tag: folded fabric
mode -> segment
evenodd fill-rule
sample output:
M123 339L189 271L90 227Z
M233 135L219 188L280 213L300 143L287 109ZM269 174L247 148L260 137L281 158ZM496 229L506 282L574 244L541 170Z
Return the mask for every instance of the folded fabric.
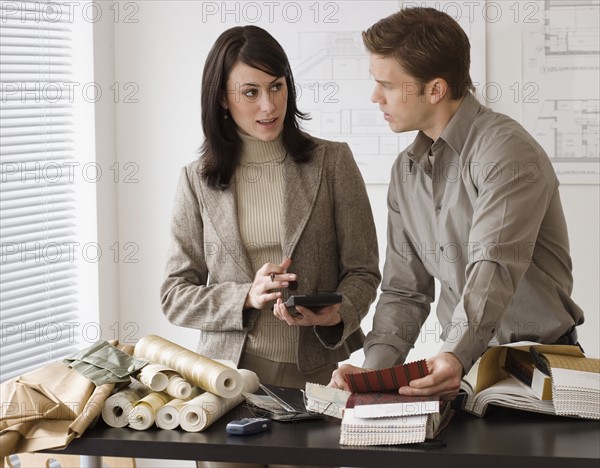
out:
M0 460L14 453L31 452L65 447L75 438L80 437L89 426L99 418L105 401L115 387L115 383L107 383L97 386L88 378L63 361L50 363L0 384ZM113 357L123 354L128 358L119 362L132 366L131 357L125 353L133 353L133 348L128 345L96 343L99 348L112 347L119 352L115 353L110 348L105 361L114 362ZM139 365L136 358L135 366Z
M0 389L2 402L0 416L0 459L11 454L66 446L72 439L80 436L85 430L99 415L104 401L115 387L113 383L96 386L88 379L62 362L55 362L2 383Z
M90 380L97 386L109 383L114 383L129 382L131 375L136 373L147 364L146 360L135 358L127 354L104 340L99 341L72 356L66 358L63 362L76 370Z

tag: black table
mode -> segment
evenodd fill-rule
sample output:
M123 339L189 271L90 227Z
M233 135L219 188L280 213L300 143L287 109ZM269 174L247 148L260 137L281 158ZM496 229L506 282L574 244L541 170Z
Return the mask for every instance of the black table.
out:
M503 468L600 467L600 422L516 411L502 408L490 407L484 419L458 411L449 425L439 437L446 445L440 448L412 445L377 447L339 446L340 420L334 419L288 422L274 422L272 431L246 436L228 436L224 429L228 421L249 415L248 410L239 406L202 433L186 433L180 429L171 431L155 429L140 431L124 428L120 429L108 427L102 422L71 443L62 453L96 456L115 456L141 458L219 461L260 463L278 463L327 466L394 468L401 466ZM88 466L93 466L95 462L90 460Z

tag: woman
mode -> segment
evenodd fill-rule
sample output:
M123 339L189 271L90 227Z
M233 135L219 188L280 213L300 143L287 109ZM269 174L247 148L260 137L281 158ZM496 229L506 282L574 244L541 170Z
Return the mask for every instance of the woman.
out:
M364 336L359 326L374 299L380 279L376 233L364 183L347 144L313 138L300 130L298 121L307 117L297 109L294 83L287 56L277 41L267 32L253 25L226 30L212 47L205 64L202 88L202 121L205 139L199 160L182 168L172 219L172 243L167 264L167 277L161 288L163 312L172 323L201 330L198 352L206 357L233 360L239 367L255 371L262 383L301 388L308 382L327 384L336 365L362 346ZM343 295L342 303L316 310L298 307L299 316L292 316L283 304L293 288L294 295L337 291Z

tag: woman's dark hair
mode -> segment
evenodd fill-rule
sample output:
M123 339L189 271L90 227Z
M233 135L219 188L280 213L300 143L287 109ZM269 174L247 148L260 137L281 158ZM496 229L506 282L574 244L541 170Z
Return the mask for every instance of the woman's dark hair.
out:
M280 44L264 29L254 26L238 26L227 30L220 35L209 52L203 71L201 101L201 117L205 140L200 150L202 162L202 175L210 186L223 189L228 186L239 162L242 148L242 142L235 123L232 118L226 118L226 111L223 106L227 80L234 65L239 62L262 71L274 77L285 77L287 88L287 111L285 116L282 134L282 142L288 154L298 163L306 162L310 159L315 142L300 129L299 120L309 118L307 114L301 112L297 109L295 86L288 58Z
M437 77L443 78L449 84L449 99L455 100L463 97L474 88L470 75L470 44L467 35L458 23L449 15L432 8L416 7L405 8L377 22L362 34L364 45L370 53L393 58L412 76L421 83L420 95L424 93L426 83Z

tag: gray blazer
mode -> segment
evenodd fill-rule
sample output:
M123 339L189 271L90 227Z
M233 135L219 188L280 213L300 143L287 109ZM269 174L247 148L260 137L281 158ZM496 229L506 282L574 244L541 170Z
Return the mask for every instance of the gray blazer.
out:
M309 163L298 164L288 157L284 162L284 187L282 239L283 254L294 261L288 271L298 274L298 294L338 291L344 295L340 310L343 323L333 327L300 327L298 345L298 369L303 372L311 372L328 365L347 359L352 352L362 347L364 335L359 325L374 300L381 278L378 266L378 249L374 222L364 182L347 144L316 139L317 146ZM235 191L235 175L227 190L210 188L200 176L200 162L196 161L183 168L176 193L171 228L172 240L166 267L166 278L161 287L161 300L164 313L173 324L202 330L197 352L206 357L231 360L238 364L248 334L256 320L258 310L244 310L244 303L255 275L239 233Z

